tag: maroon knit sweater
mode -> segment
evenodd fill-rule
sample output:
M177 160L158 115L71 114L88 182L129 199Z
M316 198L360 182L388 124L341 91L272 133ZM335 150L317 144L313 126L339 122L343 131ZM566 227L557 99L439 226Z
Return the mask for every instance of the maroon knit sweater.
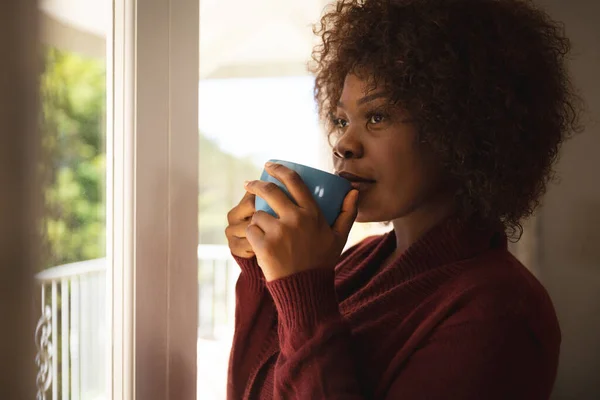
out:
M316 269L267 283L255 259L237 259L242 270L237 286L236 325L229 366L228 399L389 399L532 400L549 398L556 375L560 342L560 332L552 302L543 287L507 250L505 236L498 230L481 230L447 221L433 229L392 263L382 269L382 261L395 250L395 233L368 239L345 252L335 270Z

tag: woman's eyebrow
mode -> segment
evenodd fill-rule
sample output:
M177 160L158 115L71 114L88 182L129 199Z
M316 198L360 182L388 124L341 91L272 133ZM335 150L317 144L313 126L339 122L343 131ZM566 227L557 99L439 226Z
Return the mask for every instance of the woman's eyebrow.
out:
M387 93L383 92L379 92L377 93L371 94L363 97L358 100L357 100L356 104L358 105L362 105L364 104L383 97L387 97ZM344 109L344 105L342 101L340 101L342 100L338 101L338 106Z

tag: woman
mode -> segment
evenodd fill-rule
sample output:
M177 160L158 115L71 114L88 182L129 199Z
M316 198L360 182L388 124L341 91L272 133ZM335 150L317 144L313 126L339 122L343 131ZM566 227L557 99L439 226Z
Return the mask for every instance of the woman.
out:
M565 66L569 45L560 26L526 0L342 0L321 18L321 44L315 51L316 97L322 117L329 117L336 172L352 181L355 189L347 197L335 226L328 227L305 186L293 172L280 165L267 165L268 172L285 183L297 205L273 185L258 181L246 182L247 196L228 214L227 240L242 270L237 286L236 328L230 362L228 396L232 399L548 399L555 379L561 335L553 306L544 288L507 250L507 239L519 238L521 220L533 213L548 183L562 141L576 128L577 107ZM369 238L340 255L353 221L363 222L390 221L394 229L387 235ZM264 197L281 218L254 211L254 195Z

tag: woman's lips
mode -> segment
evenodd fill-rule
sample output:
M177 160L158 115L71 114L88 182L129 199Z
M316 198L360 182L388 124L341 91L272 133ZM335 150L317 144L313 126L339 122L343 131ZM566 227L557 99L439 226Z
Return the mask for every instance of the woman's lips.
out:
M337 175L351 182L353 188L362 191L368 189L371 185L375 183L375 180L367 178L345 171L339 171Z
M374 182L366 182L362 181L364 182L351 182L352 187L360 192L364 192L365 191L372 186Z

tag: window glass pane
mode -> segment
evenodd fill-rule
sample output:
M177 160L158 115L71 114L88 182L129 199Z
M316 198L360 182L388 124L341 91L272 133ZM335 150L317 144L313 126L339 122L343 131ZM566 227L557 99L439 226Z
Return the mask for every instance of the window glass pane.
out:
M313 80L306 68L315 41L311 24L317 21L326 2L319 0L299 0L283 2L278 0L200 0L200 48L199 129L200 138L199 249L198 399L225 399L227 366L233 330L235 299L234 286L240 270L231 257L224 234L227 211L239 202L244 193L243 182L260 176L264 162L271 158L293 161L330 171L331 150L318 120L313 95ZM380 225L356 226L350 241L355 242L367 235L386 228Z
M36 338L39 349L38 367L47 382L38 382L38 390L51 399L67 398L87 400L107 399L107 361L108 336L106 316L106 151L106 94L107 70L105 53L106 35L112 23L110 3L106 0L80 2L75 0L41 0L40 5L44 63L44 70L40 81L44 161L41 167L44 174L45 216L43 227L45 248L44 269L37 276L42 304L40 323ZM48 333L49 345L44 345L43 336ZM48 373L43 375L44 367L48 367ZM43 384L48 383L46 392Z

